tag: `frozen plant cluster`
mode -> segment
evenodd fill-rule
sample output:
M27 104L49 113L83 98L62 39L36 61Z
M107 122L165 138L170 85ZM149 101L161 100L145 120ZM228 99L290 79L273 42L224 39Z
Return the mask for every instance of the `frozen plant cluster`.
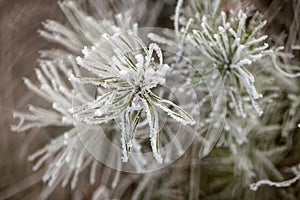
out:
M121 35L109 40L107 45L104 44L97 47L92 46L90 51L86 49L84 51L84 58L77 57L77 63L84 68L98 76L99 77L71 77L75 82L87 83L103 87L105 92L94 101L81 105L70 110L78 120L92 125L106 123L111 120L120 119L122 149L123 153L122 160L128 162L128 153L132 148L134 143L135 133L143 111L145 111L150 130L149 136L153 153L156 160L161 164L162 158L159 152L158 140L159 128L159 122L158 113L155 107L159 108L166 112L169 116L178 122L184 124L195 124L194 119L181 108L171 101L161 98L154 94L151 90L166 82L166 75L169 69L169 65L163 64L163 57L162 52L157 44L151 43L148 48L134 33L130 33L126 38ZM153 53L157 54L158 62L154 58Z
M262 95L258 93L254 85L255 81L254 76L247 70L247 66L251 67L251 64L269 53L267 43L261 44L268 37L265 35L260 36L259 33L266 23L266 21L258 22L258 23L252 19L249 25L249 30L246 29L246 23L247 15L241 11L239 11L236 17L231 18L229 23L226 19L226 13L221 12L222 23L217 28L217 30L209 25L205 16L203 16L200 30L194 29L192 37L197 47L209 61L212 66L218 70L228 89L228 93L238 116L246 117L243 106L243 100L241 96L241 86L246 91L256 112L261 116L262 112L255 100L259 99Z
M89 1L96 9L91 17L82 8L80 2L66 0L58 3L68 21L67 25L49 19L43 23L44 29L39 31L41 36L57 44L57 49L43 50L39 59L40 67L35 70L38 84L24 77L24 82L28 89L50 103L50 107L29 106L29 112L14 112L14 117L20 120L11 127L13 131L22 132L32 129L53 126L66 128L66 131L50 141L46 146L29 156L29 160L36 161L33 170L46 169L42 180L50 186L42 192L41 198L47 199L58 183L65 187L70 183L72 190L80 191L78 184L86 180L86 171L89 171L89 184L99 184L90 198L97 199L153 199L157 198L176 199L259 199L259 193L254 192L262 185L279 186L276 196L297 199L296 188L290 186L298 181L300 174L298 165L286 165L288 155L297 153L296 141L300 120L300 108L299 67L293 61L291 55L272 42L264 32L264 28L267 23L261 14L252 12L251 7L243 8L239 1L229 0L211 0L207 1L193 0L178 0L172 17L174 30L164 30L159 33L147 32L148 43L138 27L155 24L153 13L160 15L154 10L164 5L161 1L154 5L154 9L146 10L151 1L116 1L112 4L119 9L111 14L104 9L113 6L108 3ZM183 155L175 163L158 171L144 174L133 174L114 170L102 164L88 149L96 147L99 152L108 152L107 160L121 159L118 165L125 166L129 164L139 172L154 164L161 165L169 163L173 154ZM184 154L181 142L174 135L190 135L195 138L189 149ZM122 156L116 158L110 150L115 144L119 147ZM143 9L142 13L153 20L146 22L133 6ZM143 157L145 150L152 151L154 162ZM175 149L160 148L167 146L171 141L175 143ZM105 143L104 137L110 138L111 143ZM192 88L196 96L191 94L187 88ZM267 187L261 189L269 192ZM180 79L178 73L185 78ZM166 119L162 123L163 115Z

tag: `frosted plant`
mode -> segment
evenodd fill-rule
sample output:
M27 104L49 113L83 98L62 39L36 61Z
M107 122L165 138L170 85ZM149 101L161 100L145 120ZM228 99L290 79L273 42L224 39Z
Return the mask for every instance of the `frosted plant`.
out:
M14 112L14 117L19 118L19 124L12 126L12 130L20 132L36 127L54 126L63 127L69 127L68 131L54 139L47 145L33 154L28 158L30 161L37 160L37 161L33 168L34 171L38 170L47 160L52 159L52 163L48 166L43 178L43 182L48 182L49 186L61 181L63 186L66 186L72 177L71 186L73 190L75 188L79 174L89 166L93 165L92 170L92 174L95 174L95 172L98 161L94 159L84 147L78 134L78 125L69 110L73 104L80 104L93 99L93 98L83 86L77 83L72 83L72 88L64 81L71 71L65 66L68 65L73 64L74 73L78 74L78 67L75 62L74 58L69 57L70 63L62 62L58 63L54 63L50 61L40 61L40 69L36 68L36 75L39 81L39 85L34 84L34 83L25 77L24 82L30 90L53 105L51 109L47 109L35 106L29 106L29 112ZM86 132L89 137L89 141L91 144L96 133L91 126ZM93 183L96 177L91 177L91 183Z
M190 78L187 78L186 84L191 85L200 95L201 100L198 105L205 118L200 124L201 129L198 131L201 135L209 130L210 124L213 128L211 132L206 134L206 138L202 140L206 144L201 155L205 155L209 152L216 142L221 134L219 130L223 125L226 113L226 106L230 111L234 110L237 115L246 118L246 114L251 115L249 111L244 111L250 103L259 116L262 114L262 110L256 101L263 96L259 93L253 83L255 82L253 72L258 69L261 71L257 66L254 70L254 64L258 65L265 61L265 55L269 55L273 52L268 49L268 44L260 45L268 37L260 33L266 22L261 20L261 16L257 14L246 24L247 15L240 10L237 15L232 11L228 19L223 11L219 18L218 13L222 4L220 0L203 2L197 1L189 1L185 8L182 1L178 1L175 11L174 22L175 36L164 37L153 34L147 35L150 39L165 45L170 49L176 52L180 59L173 60L171 65L181 70L186 69L185 74ZM213 107L208 110L211 98L215 99ZM227 98L222 94L224 89L230 100L226 105ZM191 47L192 43L197 49Z
M252 65L253 71L253 75L260 84L260 91L264 96L260 102L265 111L263 115L259 117L253 110L251 104L244 104L244 108L247 115L246 119L237 116L228 109L223 131L215 146L207 157L203 158L202 162L205 163L202 178L205 179L206 174L214 178L210 180L211 184L209 188L203 187L204 190L211 191L216 194L214 187L220 189L220 196L227 199L234 197L238 199L256 199L256 194L249 192L249 185L257 180L269 177L279 181L284 180L284 173L275 165L282 161L291 147L293 130L296 128L298 114L294 113L298 103L290 103L283 91L287 91L291 94L297 91L297 81L287 78L276 69L273 65L271 57L265 57ZM215 170L217 176L221 176L217 178L213 175ZM264 68L260 68L262 63L265 63ZM278 144L278 140L286 141ZM221 166L212 169L214 165ZM293 94L291 98L296 98Z
M295 84L298 84L285 77L295 77L299 75L285 72L278 66L277 59L279 47L274 52L268 49L268 44L260 45L268 37L260 34L261 30L267 22L261 21L261 17L257 14L246 23L246 15L240 11L236 17L232 17L228 20L223 12L219 18L216 15L217 7L214 7L214 12L208 8L201 8L195 16L192 20L188 20L179 17L179 9L182 5L182 1L178 1L175 17L175 29L183 24L182 35L188 31L183 26L189 24L188 29L195 28L194 32L190 34L195 46L199 48L199 59L195 58L195 51L191 52L185 50L186 55L182 54L190 60L194 59L193 64L199 68L200 75L195 74L192 80L195 84L197 79L203 75L211 78L214 85L222 77L230 97L231 101L228 105L230 109L234 107L238 116L243 116L246 120L242 120L235 116L232 116L231 112L227 113L223 134L219 135L214 132L212 137L210 132L207 138L203 139L204 143L212 138L218 140L216 148L229 148L236 167L234 173L242 173L246 179L247 184L242 184L242 186L246 191L248 186L255 177L258 178L256 173L267 174L258 168L255 173L253 169L256 165L255 161L262 159L254 159L250 157L246 159L247 155L241 155L241 150L251 142L252 138L261 136L248 135L253 126L258 126L261 132L267 131L269 136L270 131L276 131L273 137L279 136L287 138L287 143L281 146L271 145L273 140L271 139L267 142L268 146L257 144L255 146L263 147L266 156L280 159L283 155L290 147L290 136L286 135L295 129L295 118L291 112L289 120L285 119L285 125L280 125L280 120L275 118L281 111L271 114L274 111L271 105L279 109L281 95L281 91L289 88L291 93L297 91ZM248 103L249 99L257 114L261 115L263 113L255 101L263 95L258 94L254 85L254 76L259 86L260 92L265 95L261 100L261 105L271 107L267 111L267 116L273 116L267 124L263 125L258 123L262 119L253 114ZM153 34L148 36L153 40L174 47L180 42L175 44L170 42L165 38ZM219 70L220 78L213 72L208 73L212 65ZM204 16L200 28L195 22L201 21L202 9L208 18ZM276 171L276 167L272 165L273 159L271 159L265 164L272 167L271 171ZM204 97L200 103L201 111L205 110L204 103L208 101ZM285 64L287 70L298 69L289 64ZM254 152L259 150L252 146L247 148ZM281 180L283 176L277 171L277 178ZM239 94L240 103L236 99L236 95L231 94ZM295 103L292 110L294 113L297 106ZM201 132L205 132L205 127L200 125L202 129ZM287 59L286 54L279 59ZM191 41L185 39L185 45ZM289 95L289 97L294 99L295 95ZM181 13L191 13L185 10ZM240 52L238 52L238 46L241 46ZM219 5L219 1L212 1ZM236 189L240 188L237 183L236 184ZM228 62L233 68L228 67ZM245 182L245 180L241 180L241 184ZM198 86L203 87L200 82ZM281 130L282 135L277 132ZM182 34L178 34L179 39ZM245 68L249 68L251 73ZM209 15L215 16L214 19ZM214 3L210 2L209 6ZM193 24L186 23L189 21ZM242 165L238 164L243 161ZM234 195L238 196L238 192ZM210 166L215 163L210 163ZM234 15L232 11L231 16Z
M232 17L228 22L224 12L221 13L222 20L222 24L209 24L206 17L203 16L200 30L195 29L191 35L191 37L201 52L207 60L207 65L203 68L212 67L218 70L223 80L228 94L234 106L238 116L246 117L243 106L243 89L246 91L251 102L258 115L262 115L262 110L255 101L263 96L258 93L254 85L255 79L248 69L252 63L260 59L264 56L271 53L268 49L269 44L265 43L261 46L260 44L268 37L265 35L260 35L260 32L266 23L265 21L260 22L258 16L255 16L254 19L250 20L248 27L246 29L246 21L247 17L245 13L239 11L236 17Z
M74 97L71 89L65 82L63 76L68 76L72 69L68 69L65 65L65 62L58 63L54 63L50 61L42 60L40 63L41 68L36 68L35 73L40 83L39 87L26 78L24 78L24 82L27 87L32 91L46 100L52 104L52 110L47 110L39 107L33 106L29 106L30 114L26 114L18 112L14 112L14 116L20 118L20 121L18 125L13 125L12 128L15 131L24 131L34 127L42 127L52 125L62 126L66 126L73 125L72 115L67 111L72 105L74 101L74 103L82 103L93 98L91 97L82 85L76 84L77 83L72 84L73 89L81 93ZM68 57L73 65L76 75L78 72L78 66L74 62L74 58Z
M138 26L133 19L149 18L150 24L158 19L156 15L159 11L147 10L148 2L132 0L111 5L113 1L105 2L90 0L91 10L99 19L87 15L77 1L65 1L58 3L69 23L68 25L50 20L43 23L45 29L39 31L41 36L61 46L59 49L41 51L40 68L36 69L37 85L25 77L24 81L28 88L50 103L52 107L29 106L29 112L15 112L14 116L19 119L19 123L12 126L12 130L19 132L28 130L32 128L54 126L68 129L28 158L35 161L34 170L47 166L43 179L53 190L59 182L64 186L70 183L71 189L75 188L78 182L86 179L83 172L90 168L89 183L97 183L98 162L91 155L90 148L111 153L105 158L108 163L115 158L110 148L116 144L122 147L122 162L132 161L126 164L118 163L121 167L132 164L136 171L140 172L152 163L142 157L145 149L151 148L155 159L159 162L169 163L174 154L183 155L184 150L176 135L178 124L197 126L183 126L178 135L185 137L187 133L197 136L189 151L173 165L157 172L145 174L128 174L105 167L101 172L101 183L93 194L93 199L125 198L140 199L162 198L195 199L202 197L209 199L256 199L259 194L248 190L258 189L260 185L289 186L299 180L299 166L295 167L286 166L286 155L297 154L296 141L300 119L299 102L299 87L297 81L291 79L299 76L298 67L289 63L290 57L282 52L282 47L270 51L266 36L260 33L266 23L259 14L246 16L243 11L228 11L227 8L237 8L240 4L236 1L206 0L178 0L173 18L174 22L174 30L165 30L162 35L151 33L147 35L154 42L147 47L138 35ZM160 152L160 146L167 147L171 139L176 144L167 151ZM285 168L291 169L296 176L288 181ZM279 189L279 193L288 194L292 197L294 191ZM183 81L171 73L178 71L185 77ZM110 11L111 7L122 12L116 15ZM99 140L99 136L103 138L109 136L110 142ZM192 96L186 88L192 88L196 95ZM162 114L170 116L162 123ZM143 138L146 134L150 139L150 144ZM197 122L193 119L200 116L201 121ZM178 100L172 93L180 94ZM179 87L171 85L178 82ZM185 110L192 110L189 115ZM154 5L158 5L163 1L159 1Z
M249 192L249 185L258 179L263 179L267 177L272 177L278 180L283 180L283 174L274 164L284 157L289 147L288 145L275 145L276 138L280 137L282 129L279 123L275 123L278 119L274 116L276 111L269 112L274 108L271 105L266 111L267 115L265 114L261 117L259 117L253 113L250 118L244 119L232 114L226 120L224 131L216 146L207 156L202 159L201 170L201 178L205 180L208 178L209 185L203 185L202 188L207 195L218 196L225 199L229 199L234 197L238 199L256 199L256 194Z
M99 45L103 40L102 34L111 35L122 32L137 25L132 22L131 11L129 10L125 10L121 13L112 15L107 14L106 18L98 19L88 15L80 6L80 2L75 1L66 0L58 3L59 7L63 12L69 24L64 25L57 21L51 20L47 20L43 23L44 29L38 31L42 37L55 43L61 46L63 48L57 48L49 50L41 50L40 55L43 59L52 60L56 62L60 62L65 60L69 63L69 57L74 57L81 55L82 49L85 47L89 47L93 45ZM93 7L97 5L97 2L92 2ZM103 14L109 11L102 11Z
M187 68L186 66L193 62L195 58L199 57L199 50L195 49L193 44L189 40L188 34L192 32L193 29L198 28L198 25L201 24L202 16L206 15L213 19L217 21L219 20L218 14L221 7L227 1L215 0L202 1L196 0L178 0L174 12L173 21L174 31L163 30L163 35L159 35L154 33L149 33L148 36L152 41L165 45L167 50L171 52L176 54L176 56L173 55L169 56L173 59L172 64L176 67L182 70L181 68Z
M193 118L177 105L170 101L161 98L154 94L151 90L165 83L169 66L163 63L163 58L162 53L157 44L153 43L147 48L143 42L134 33L130 32L127 36L118 35L112 38L109 38L108 42L98 47L92 47L91 50L84 49L85 58L77 58L78 64L99 77L71 77L72 80L104 87L107 91L96 99L96 100L74 108L71 111L78 120L90 124L102 124L114 119L120 119L120 123L122 131L122 141L123 156L122 158L124 162L128 162L128 154L132 147L137 125L140 119L142 111L146 111L146 116L150 129L150 138L153 155L158 162L162 162L162 158L159 152L159 144L158 135L159 131L158 118L158 114L155 106L166 112L170 117L183 124L194 124ZM158 58L158 63L154 58L154 52Z
M279 161L286 157L286 152L293 152L293 138L299 132L297 125L299 121L300 117L299 112L299 88L295 87L298 84L296 79L283 80L286 76L286 72L282 72L279 69L279 76L283 76L279 80L280 84L276 83L282 88L277 92L278 98L273 99L272 106L277 108L276 110L272 109L267 111L270 119L271 119L269 123L279 123L276 125L274 124L273 131L280 130L280 136L286 141L281 145L271 145L271 142L267 142L268 148L264 152L269 158L271 160L274 162L273 160ZM284 187L288 187L299 180L299 165L295 166L287 167L283 170L282 174L290 172L296 175L288 180L283 176L275 178L271 176L274 181L262 176L260 180L254 179L258 182L250 184L250 189L256 191L260 186L265 185L273 186L281 188ZM289 92L286 97L284 93L282 94L279 92L284 90ZM274 68L274 73L278 73L277 69ZM273 134L273 137L276 137L276 134ZM285 60L288 56L284 58ZM288 83L288 85L284 84Z
M79 8L77 3L73 1L63 1L58 4L66 16L71 26L69 27L58 22L50 20L43 23L45 30L39 30L40 36L63 46L69 50L57 49L41 51L41 57L46 60L40 60L40 67L35 70L39 84L35 84L27 78L24 78L25 85L33 92L51 104L53 108L46 108L30 105L29 112L14 112L14 117L19 119L19 123L11 128L13 131L22 132L32 128L49 126L66 127L70 129L66 132L54 139L46 146L30 156L29 161L37 160L33 170L37 170L49 160L51 161L43 177L43 181L48 183L49 186L55 185L61 182L64 187L71 181L71 189L75 188L80 173L91 166L91 174L90 183L94 183L96 170L98 163L89 153L84 145L92 145L98 135L96 126L86 126L77 122L69 111L72 106L82 104L86 102L94 100L94 95L85 87L81 84L67 81L70 73L80 77L81 71L75 60L76 55L80 53L84 46L89 46L100 43L104 33L112 35L125 29L129 28L131 18L125 13L128 16L124 19L122 14L116 15L117 24L111 20L97 20L87 15ZM79 132L86 133L82 137L78 136ZM123 26L118 28L118 23Z
M132 26L131 17L127 11L122 14L118 14L112 19L105 19L99 20L89 16L80 9L77 2L71 1L62 1L64 2L59 2L59 6L64 13L71 26L69 27L62 24L56 21L51 20L47 20L43 24L45 30L39 30L40 35L45 38L49 40L59 44L67 48L70 52L80 56L82 50L84 46L89 46L96 45L100 43L102 38L101 36L105 33L106 34L112 35L130 28ZM59 54L55 54L54 58L60 58L59 52L56 52ZM55 51L51 53L55 53ZM112 21L115 20L116 22Z

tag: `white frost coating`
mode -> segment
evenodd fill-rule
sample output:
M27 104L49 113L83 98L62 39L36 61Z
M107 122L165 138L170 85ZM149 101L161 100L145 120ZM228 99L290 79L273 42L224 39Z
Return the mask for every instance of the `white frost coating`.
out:
M263 185L266 185L278 187L287 187L294 183L300 179L300 175L298 175L292 179L285 181L279 182L275 182L268 180L261 180L257 182L250 185L250 189L254 191L256 191L258 188L259 187Z
M157 106L163 110L171 117L177 121L185 125L190 124L190 125L194 125L195 123L191 116L190 116L182 110L181 109L181 108L174 104L166 100L165 101L155 102L153 103ZM178 110L179 110L180 114L177 113L168 108L164 103L168 104L172 106Z
M247 45L251 45L259 43L267 39L269 37L266 35L264 35L256 39L250 40L252 41L247 42Z
M158 143L158 135L159 131L158 126L158 116L157 112L154 108L148 107L150 106L148 101L150 101L146 98L142 100L145 108L146 114L150 129L150 133L149 137L150 137L151 146L154 158L156 159L158 163L162 163L163 160L160 153L159 154Z
M127 135L126 137L127 130L125 126L125 121L124 117L121 117L121 138L122 154L122 162L128 162L128 156L127 145L127 140L126 142ZM122 114L122 115L126 115L124 114L126 113Z
M149 33L147 36L149 39L153 41L158 43L163 44L170 46L174 46L177 44L172 40L170 40L165 38L153 33Z

